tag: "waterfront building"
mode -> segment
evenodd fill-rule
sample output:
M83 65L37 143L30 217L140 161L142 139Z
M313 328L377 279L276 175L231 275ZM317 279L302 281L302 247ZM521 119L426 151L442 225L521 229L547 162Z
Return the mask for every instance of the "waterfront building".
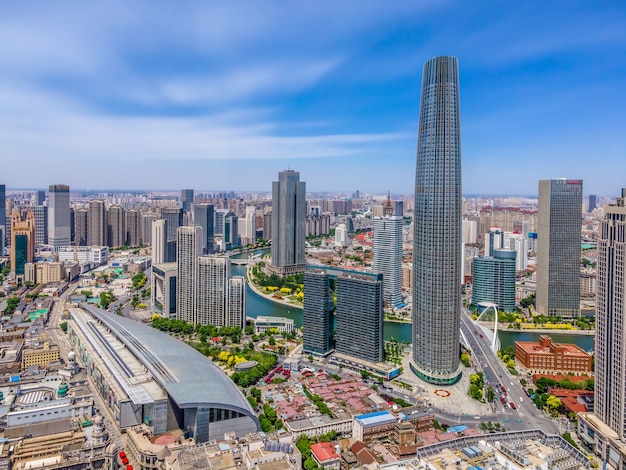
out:
M278 181L272 182L272 247L271 251L272 257L269 269L280 276L296 274L304 272L306 267L305 246L306 184L300 181L300 173L292 170L280 171Z
M227 325L227 318L228 304L227 300L228 292L228 281L230 277L231 267L230 258L223 256L202 256L197 259L197 285L196 308L195 323L203 325L211 325L219 327Z
M69 185L49 185L48 216L48 243L53 247L55 251L62 247L70 246L71 242L71 220L69 200L70 202L70 196Z
M383 276L379 274L352 272L344 272L337 275L336 280L336 327L335 348L338 353L375 363L384 361L383 338Z
M180 199L182 211L183 215L184 214L191 211L191 208L194 201L194 189L182 189L181 192Z
M592 355L586 352L574 344L558 343L554 343L549 335L541 335L538 342L515 341L515 361L520 365L529 373L534 374L590 374L592 371Z
M626 188L624 188L615 205L606 206L600 229L597 248L596 334L594 347L595 395L594 414L581 414L578 431L584 442L592 448L596 454L607 460L615 468L624 468L626 461L626 296Z
M203 229L204 236L203 239L203 254L210 254L214 253L214 226L215 222L214 207L212 204L194 204L194 225L199 226Z
M458 381L461 375L460 352L460 335L462 216L460 107L458 64L456 57L444 56L428 60L424 66L421 95L416 173L414 216L413 265L413 349L411 367L414 373L427 382L440 385L452 384Z
M167 221L163 219L157 219L152 222L152 234L151 238L152 242L151 244L152 248L152 263L157 264L166 263L167 245Z
M557 180L539 180L538 217L537 288L536 301L536 310L538 314L571 319L580 316L580 279L582 200L582 180L555 179Z
M403 219L401 216L389 215L385 214L385 216L374 219L374 240L372 272L383 275L384 303L386 307L396 308L402 305L403 301L402 292L402 261L403 245L402 241Z
M95 199L90 201L89 206L89 213L88 220L89 228L88 232L87 245L92 246L109 246L106 239L106 214L104 201Z
M282 333L293 333L295 323L293 319L282 317L277 317L259 316L254 319L255 333L256 334L269 332L267 331L275 329Z
M136 209L131 209L126 212L126 219L125 223L126 227L125 243L124 244L131 247L137 247L143 244L141 233L141 214L140 210Z
M243 276L235 276L228 279L227 304L228 307L226 321L226 326L235 327L239 327L243 330L245 328L246 318L245 312L246 298L246 284Z
M177 284L177 294L176 299L177 303L176 314L177 319L192 323L196 323L195 307L197 292L196 272L198 260L202 253L202 245L201 238L203 235L201 227L184 226L178 228L177 253L177 271L178 275Z
M226 250L240 246L239 240L238 227L238 217L231 212L229 212L224 219L224 232L223 237L224 247Z
M14 209L11 218L11 242L10 261L11 269L15 276L22 278L25 273L25 267L26 263L32 263L34 259L35 247L35 219L32 212L27 212L25 220L22 220L19 210Z
M513 312L516 306L515 298L516 290L516 252L512 250L502 249L494 250L494 256L490 256L480 257L473 259L472 305L479 308L486 303L492 304L496 304L498 311Z
M48 210L47 206L39 205L33 207L32 211L34 215L35 221L35 245L44 245L48 243Z
M107 241L110 248L118 248L124 246L126 242L125 215L123 207L119 205L111 205L106 212Z
M333 345L332 341L333 319L333 297L330 285L330 277L324 269L316 268L312 268L305 271L304 276L304 301L302 323L303 321L304 332L303 353L321 356L326 356L332 351Z
M215 212L215 216L214 231L215 235L219 235L224 236L224 225L225 217L230 212L226 209L216 209Z

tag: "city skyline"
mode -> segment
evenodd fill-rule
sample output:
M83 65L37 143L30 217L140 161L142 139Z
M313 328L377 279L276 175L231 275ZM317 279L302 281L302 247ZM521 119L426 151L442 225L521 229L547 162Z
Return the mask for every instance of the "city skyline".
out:
M57 182L76 188L163 189L198 188L265 190L275 174L288 166L300 171L312 191L353 190L410 193L415 158L421 65L430 58L444 54L458 56L461 68L464 156L463 185L467 194L534 194L537 180L568 176L585 179L585 190L591 194L614 193L624 168L626 112L618 104L626 78L626 14L618 2L589 5L558 2L536 8L487 2L468 5L458 2L410 4L374 2L359 6L358 15L351 6L321 3L304 7L251 3L242 17L240 5L165 5L110 3L105 7L66 2L67 9L54 6L6 5L0 23L0 65L6 72L0 80L0 146L4 184L11 188L44 187ZM20 162L47 170L43 172L25 172Z

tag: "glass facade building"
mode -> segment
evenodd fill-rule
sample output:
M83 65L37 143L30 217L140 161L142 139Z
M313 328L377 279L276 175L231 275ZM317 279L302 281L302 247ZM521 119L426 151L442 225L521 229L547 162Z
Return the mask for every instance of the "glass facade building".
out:
M390 307L398 307L403 303L402 292L402 261L403 247L402 240L403 218L398 216L375 217L374 224L374 251L372 267L372 272L383 275L384 299L385 306Z
M515 308L516 252L512 250L503 250L494 250L494 257L489 256L476 258L473 261L472 305L478 307L483 303L491 303L496 304L498 311L513 312Z
M311 354L324 356L330 353L333 347L332 341L333 319L333 297L330 282L330 277L325 270L314 268L304 272L304 295L303 317L304 337L303 352L306 354Z
M581 235L582 221L582 180L555 179L557 180L539 180L538 215L537 278L536 313L547 316L556 316L566 319L577 318L580 314Z
M460 338L462 217L460 109L458 63L456 57L444 56L431 59L424 64L422 83L416 169L413 262L413 353L411 368L415 374L427 382L440 385L452 384L458 381L461 375L460 358Z
M357 273L351 274L344 273L337 276L336 281L336 333L335 340L337 352L343 354L375 363L384 361L383 340L383 275Z
M70 190L68 185L49 185L48 215L48 242L57 252L60 247L70 246L71 242L71 225L70 202Z
M601 225L597 256L597 294L595 350L595 395L594 414L623 440L626 436L626 363L624 359L626 352L626 187L616 205L605 207L605 215Z

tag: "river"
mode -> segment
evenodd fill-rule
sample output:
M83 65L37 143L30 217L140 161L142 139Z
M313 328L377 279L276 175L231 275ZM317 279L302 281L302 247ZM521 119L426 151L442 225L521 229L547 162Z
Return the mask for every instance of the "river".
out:
M260 316L277 316L293 319L296 327L302 326L302 309L274 302L256 294L251 288L246 286L246 316L253 318ZM384 336L386 340L392 338L405 342L411 342L412 325L407 323L384 322ZM526 332L515 330L503 330L498 333L503 348L509 345L513 346L515 341L537 341L541 333L533 332ZM593 336L582 335L550 334L554 342L571 343L576 344L587 352L593 349ZM232 275L244 276L245 266L232 264ZM248 253L240 255L234 255L233 258L248 257ZM267 250L255 250L254 255Z

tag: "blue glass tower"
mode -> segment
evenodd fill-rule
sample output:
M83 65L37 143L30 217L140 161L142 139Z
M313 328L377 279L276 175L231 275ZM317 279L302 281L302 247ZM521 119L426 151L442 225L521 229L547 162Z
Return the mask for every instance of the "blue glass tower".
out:
M461 174L461 150L458 61L455 57L444 56L431 59L424 64L421 97L416 170L413 263L413 356L410 366L414 373L427 382L440 385L454 384L461 377L459 332L460 326L461 285L462 207Z

